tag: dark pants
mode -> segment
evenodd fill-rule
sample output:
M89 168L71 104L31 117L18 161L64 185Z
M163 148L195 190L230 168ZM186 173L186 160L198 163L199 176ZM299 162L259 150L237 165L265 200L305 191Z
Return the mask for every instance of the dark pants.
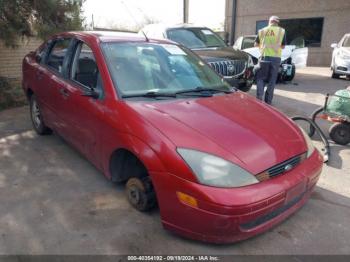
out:
M277 78L281 60L281 58L275 57L263 57L261 60L270 62L269 75L266 82L267 84L267 88L265 94L264 101L269 104L273 103L272 102L274 90ZM262 79L257 79L257 91L256 95L258 99L263 100L265 85L265 81Z

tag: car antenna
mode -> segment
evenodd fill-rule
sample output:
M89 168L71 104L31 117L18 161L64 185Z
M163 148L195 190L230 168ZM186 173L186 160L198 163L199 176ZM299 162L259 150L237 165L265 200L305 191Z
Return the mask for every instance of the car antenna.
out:
M125 2L122 0L121 1L121 2L124 6L131 17L137 25L141 27L141 25L140 25L132 14L132 13L129 9ZM143 30L144 29L140 29L141 32L145 38L146 42L149 42L149 39Z

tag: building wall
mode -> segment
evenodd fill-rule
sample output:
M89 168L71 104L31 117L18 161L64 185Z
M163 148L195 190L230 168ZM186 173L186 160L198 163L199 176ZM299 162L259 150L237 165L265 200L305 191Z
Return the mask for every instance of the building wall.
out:
M0 40L0 76L6 77L13 81L20 81L22 76L22 72L21 68L23 59L25 55L31 51L34 51L42 42L42 40L35 38L29 38L19 42L17 48L6 47Z
M324 17L324 21L321 44L321 47L309 47L308 65L313 66L330 66L332 50L330 46L333 42L338 42L344 34L350 32L350 0L248 0L237 0L235 39L240 35L255 34L256 26L256 21L263 20L267 20L272 15L277 15L282 19L299 18ZM232 6L233 0L226 0L226 29L228 33L231 29L232 11Z

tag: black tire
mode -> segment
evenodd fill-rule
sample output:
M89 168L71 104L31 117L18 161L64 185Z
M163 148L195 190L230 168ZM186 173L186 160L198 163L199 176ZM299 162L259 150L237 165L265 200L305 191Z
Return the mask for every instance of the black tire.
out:
M47 135L52 133L52 130L46 126L43 120L39 106L36 99L36 97L33 93L30 98L30 114L33 127L37 134L42 135Z
M156 196L151 182L149 177L142 178L138 178L134 177L128 180L126 184L126 192L129 203L135 208L140 211L143 212L150 210L155 207L156 203Z
M329 132L330 138L336 143L342 145L347 145L350 141L350 124L348 123L335 123L330 127Z
M284 77L284 81L289 82L293 80L294 79L296 70L295 65L293 65L292 68L292 74L290 76L286 76Z
M242 91L243 92L249 92L252 86L253 82L248 83L247 81L246 83L239 85L238 89Z
M332 71L332 76L330 76L334 79L339 79L340 77L340 75L336 73L335 72L334 68Z

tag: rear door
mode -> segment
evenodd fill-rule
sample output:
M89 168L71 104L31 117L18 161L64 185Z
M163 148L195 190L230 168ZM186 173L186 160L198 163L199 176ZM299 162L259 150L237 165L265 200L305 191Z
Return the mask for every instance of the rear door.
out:
M46 67L45 62L46 56L50 49L52 42L50 41L43 45L37 52L37 62L39 63L34 64L35 68L33 75L29 76L33 79L33 89L35 89L35 94L40 107L41 112L46 123L51 126L51 123L54 117L54 95L53 90L50 79L51 79L52 75L51 71Z
M67 132L67 124L64 122L62 112L62 105L60 102L66 84L64 79L66 74L65 69L65 64L67 63L68 55L71 43L72 43L71 38L59 38L53 40L46 58L41 69L43 73L39 75L41 76L45 87L41 96L45 98L50 116L48 120L49 122L49 126L53 128L63 136L65 137Z

